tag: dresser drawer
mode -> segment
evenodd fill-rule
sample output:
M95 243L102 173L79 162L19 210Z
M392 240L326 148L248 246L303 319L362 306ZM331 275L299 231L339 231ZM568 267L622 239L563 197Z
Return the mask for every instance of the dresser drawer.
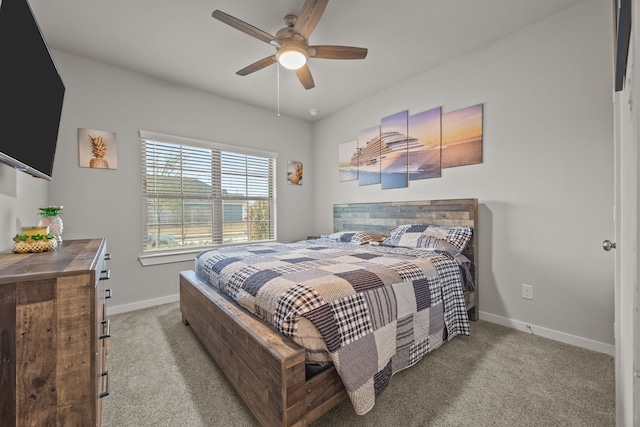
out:
M106 319L107 305L108 301L112 296L111 288L107 285L110 278L110 271L108 267L107 261L111 259L111 255L105 251L105 253L100 257L100 261L98 264L96 274L95 294L96 300L96 322L97 332L96 336L98 340L98 347L101 348L105 347L105 343L107 343L110 336L110 322Z
M108 262L112 256L105 250L97 265L95 289L96 335L96 351L95 355L96 373L96 387L95 394L97 411L96 415L97 421L97 426L101 425L102 413L102 399L109 395L109 372L107 366L107 357L110 347L110 341L111 331L110 322L106 316L108 302L112 294L109 286L110 272Z
M109 280L111 272L109 270L107 261L111 260L111 254L107 252L105 247L105 252L99 256L98 263L96 267L96 275L95 280L97 285L99 281Z

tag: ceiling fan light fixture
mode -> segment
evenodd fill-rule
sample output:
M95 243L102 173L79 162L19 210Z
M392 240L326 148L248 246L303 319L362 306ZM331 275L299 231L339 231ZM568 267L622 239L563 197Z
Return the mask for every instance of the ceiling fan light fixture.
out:
M298 16L291 14L285 16L285 27L278 30L274 36L241 20L216 9L211 15L216 19L254 38L269 44L276 48L276 53L253 63L236 72L237 75L244 76L277 63L279 71L279 64L288 69L294 70L297 78L306 90L312 89L315 85L311 71L307 65L307 60L311 57L319 59L364 59L367 55L367 49L349 46L341 46L323 45L309 46L309 37L321 18L329 0L305 0Z
M303 49L296 46L287 46L279 50L277 54L277 59L280 64L284 67L288 69L295 70L300 68L305 65L308 57L307 51Z

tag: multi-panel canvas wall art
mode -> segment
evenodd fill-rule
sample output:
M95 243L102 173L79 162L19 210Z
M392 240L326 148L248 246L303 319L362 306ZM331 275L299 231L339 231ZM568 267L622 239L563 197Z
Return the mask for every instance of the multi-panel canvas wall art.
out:
M444 114L442 120L442 167L445 168L482 163L483 159L482 155L483 151L483 103L470 107Z
M483 163L483 104L478 104L473 106L443 114L441 106L409 116L409 111L404 111L382 118L379 126L372 127L359 132L357 140L343 143L339 145L339 181L358 181L359 186L381 183L382 189L407 187L410 181L442 177L442 169L466 165Z

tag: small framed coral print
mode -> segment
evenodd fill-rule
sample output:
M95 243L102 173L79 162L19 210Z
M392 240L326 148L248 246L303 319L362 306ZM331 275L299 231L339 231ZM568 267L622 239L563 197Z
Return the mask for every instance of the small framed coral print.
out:
M303 165L301 162L293 161L288 161L287 168L287 180L289 184L298 185L302 185L303 171Z
M107 131L79 128L78 131L78 142L79 166L82 167L97 169L117 169L117 142L115 133Z

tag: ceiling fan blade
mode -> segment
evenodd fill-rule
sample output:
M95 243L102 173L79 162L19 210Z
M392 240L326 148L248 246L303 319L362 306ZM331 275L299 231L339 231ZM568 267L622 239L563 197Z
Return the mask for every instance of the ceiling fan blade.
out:
M306 39L308 39L321 17L328 3L328 0L306 0L306 1L298 15L296 22L294 26L294 31Z
M312 89L315 85L314 81L309 68L307 64L306 64L300 68L295 70L296 75L306 90Z
M244 76L254 72L262 69L277 62L275 55L270 56L260 60L240 70L236 73L237 75Z
M279 44L276 38L268 33L241 20L225 13L219 10L215 10L212 14L213 17L228 25L249 35L260 40L273 45L279 48Z
M345 46L340 46L320 45L318 46L311 46L308 48L309 56L314 58L327 59L362 59L366 58L368 52L368 48L364 48Z

